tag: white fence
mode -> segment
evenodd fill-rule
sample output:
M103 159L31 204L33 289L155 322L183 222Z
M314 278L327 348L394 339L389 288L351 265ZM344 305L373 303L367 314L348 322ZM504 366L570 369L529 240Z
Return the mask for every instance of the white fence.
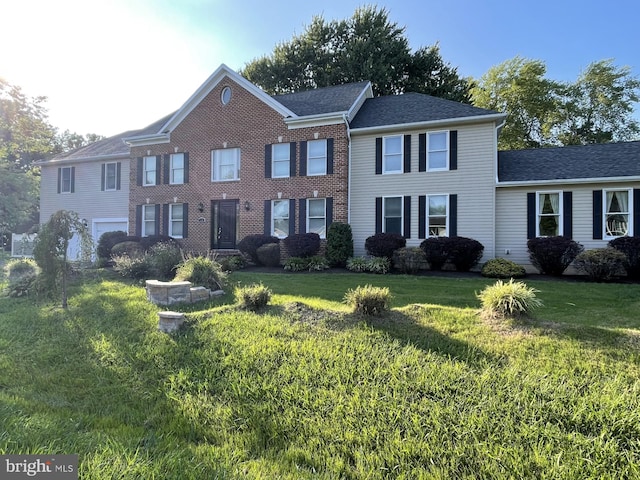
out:
M34 241L36 237L36 234L12 234L11 251L11 257L33 257L33 251Z

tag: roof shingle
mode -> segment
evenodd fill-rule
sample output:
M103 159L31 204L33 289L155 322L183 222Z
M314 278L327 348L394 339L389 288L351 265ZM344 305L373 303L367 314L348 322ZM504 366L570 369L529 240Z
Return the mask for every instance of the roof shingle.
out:
M343 112L348 111L370 82L363 80L362 82L352 83L321 88L293 93L272 96L272 98L299 116L306 116L337 112Z

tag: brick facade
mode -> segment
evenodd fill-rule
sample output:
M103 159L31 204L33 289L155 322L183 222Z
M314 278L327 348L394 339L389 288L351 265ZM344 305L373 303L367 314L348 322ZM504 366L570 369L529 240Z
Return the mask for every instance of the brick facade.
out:
M197 252L206 252L211 248L212 200L238 200L237 241L250 234L265 233L265 200L295 199L296 209L289 215L295 215L295 233L299 233L299 199L313 198L316 191L318 198L333 198L333 221L348 222L348 141L345 123L289 130L281 114L228 77L224 77L170 134L170 143L131 147L129 219L132 229L138 222L139 205L150 204L163 205L177 203L188 203L188 235L181 241L185 249ZM189 163L189 183L174 185L164 184L163 169L156 173L162 178L157 186L141 186L137 184L138 172L137 158L150 155L163 155L188 151ZM319 176L300 176L300 142L317 139L333 138L333 174ZM265 145L280 143L296 142L296 175L288 178L265 178ZM241 153L239 180L211 182L212 149L239 148ZM221 92L226 85L232 88L232 98L226 106L221 103ZM167 228L161 214L158 233L165 233ZM197 209L200 203L204 206L202 213ZM249 210L244 209L249 201Z

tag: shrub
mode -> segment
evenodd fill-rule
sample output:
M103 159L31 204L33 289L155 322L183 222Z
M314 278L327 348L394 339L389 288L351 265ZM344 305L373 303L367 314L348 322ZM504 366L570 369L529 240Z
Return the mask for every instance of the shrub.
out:
M253 235L249 235L245 237L238 243L237 248L242 252L249 256L249 257L254 263L258 264L260 263L257 256L257 252L258 248L265 244L276 243L280 241L277 237L263 234L255 234Z
M223 271L234 271L239 270L245 267L247 263L245 258L241 255L231 255L227 256L219 257L218 261L220 264Z
M574 262L574 267L580 272L585 274L591 279L597 281L606 281L611 280L614 276L619 275L624 272L624 264L626 257L624 253L611 247L595 249L582 252L576 258Z
M526 276L526 271L524 267L515 263L513 261L501 258L496 258L488 261L484 264L481 271L481 275L485 277L502 279L515 278L520 278Z
M280 264L280 247L279 243L268 243L261 246L257 249L256 254L258 262L256 263L269 267L278 267Z
M106 232L99 238L96 250L96 255L99 263L105 265L109 264L111 260L112 248L117 244L124 241L127 236L127 233L123 231L112 231L110 232Z
M562 236L555 236L551 237L541 237L530 239L528 242L529 256L533 266L538 269L540 273L557 276L561 276L566 269L577 256L584 248L582 245L569 238Z
M538 290L528 287L524 282L516 282L512 279L506 283L499 279L493 286L488 286L476 296L481 302L484 313L492 317L500 317L525 315L544 304L535 296Z
M404 273L413 274L417 273L419 270L427 268L428 264L423 250L418 247L404 247L397 250L393 253L393 267L398 270Z
M252 285L241 287L236 287L234 291L234 295L237 303L243 308L253 311L258 311L266 307L271 299L272 293L270 289L261 284L252 284Z
M625 254L625 260L623 266L629 279L640 280L640 237L635 237L623 236L610 241L608 245L613 248L620 251Z
M145 256L148 262L150 269L150 274L161 280L171 280L175 275L175 269L182 261L182 254L180 249L175 242L161 242L153 245L147 252Z
M10 297L21 297L29 294L35 292L38 274L40 270L35 261L32 259L24 258L26 259L15 259L8 262L4 268L6 275L9 281L6 290L6 294Z
M436 271L441 270L444 265L448 260L450 251L449 238L447 237L431 237L424 240L420 245L420 247L425 254L426 259L429 265L430 269Z
M131 241L123 241L113 246L111 250L111 256L121 256L125 255L131 258L138 258L144 256L144 251L142 247L139 242Z
M145 251L149 251L153 247L158 244L167 244L172 246L178 250L180 250L181 246L180 242L172 237L165 235L150 235L152 236L140 237L139 241L142 247Z
M385 274L389 272L391 268L391 261L385 257L355 257L349 259L347 263L347 269L354 272L361 273L365 272L370 273Z
M127 255L112 256L114 264L113 269L124 277L126 278L139 279L143 279L148 278L150 271L150 266L147 257L144 256L140 257L131 257Z
M363 286L359 286L354 289L350 289L345 293L344 300L347 305L353 308L353 312L368 315L380 315L389 308L391 297L388 287L374 287L370 285Z
M325 270L331 268L327 261L325 257L316 255L312 257L308 258L308 271L320 271Z
M477 265L483 255L484 247L479 241L470 238L454 236L455 237L449 237L448 244L448 250L449 254L448 259L454 266L457 272L467 272Z
M332 222L327 231L326 257L329 264L333 266L345 267L349 258L353 256L353 239L351 225L338 222Z
M223 288L226 276L220 264L206 257L198 256L189 256L182 261L178 266L176 270L175 281L189 281L195 286L203 286L211 290L218 290Z
M295 257L291 257L286 259L284 263L284 270L295 272L304 271L308 270L309 266L309 260L311 260L307 258Z
M368 271L368 259L364 257L353 257L348 259L346 266L348 270L354 272L359 273L363 273Z
M316 233L303 233L297 234L290 235L283 240L288 252L289 256L294 257L307 258L316 255L320 249L320 236Z
M379 233L369 237L365 241L365 249L369 255L376 257L385 257L391 259L395 250L406 246L406 239L399 234L391 233Z

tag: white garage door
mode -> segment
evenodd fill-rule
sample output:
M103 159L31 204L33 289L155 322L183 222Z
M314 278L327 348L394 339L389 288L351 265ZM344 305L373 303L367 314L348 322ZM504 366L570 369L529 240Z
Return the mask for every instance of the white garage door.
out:
M128 232L128 221L112 221L94 221L93 236L94 242L96 245L102 235L107 232L117 231L121 231Z

